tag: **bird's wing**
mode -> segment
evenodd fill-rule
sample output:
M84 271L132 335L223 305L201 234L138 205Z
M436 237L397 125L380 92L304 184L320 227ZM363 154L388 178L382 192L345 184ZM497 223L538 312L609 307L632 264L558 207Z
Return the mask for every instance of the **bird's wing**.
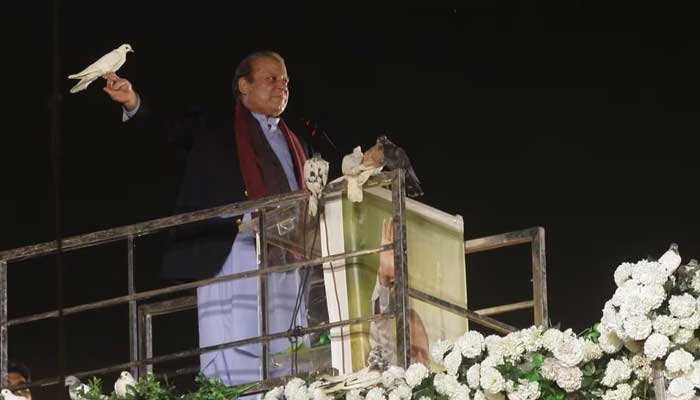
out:
M80 72L69 76L69 78L74 79L80 78L86 75L95 73L99 73L99 76L113 71L115 67L120 66L120 63L123 63L123 55L119 51L115 50L106 54L86 68Z

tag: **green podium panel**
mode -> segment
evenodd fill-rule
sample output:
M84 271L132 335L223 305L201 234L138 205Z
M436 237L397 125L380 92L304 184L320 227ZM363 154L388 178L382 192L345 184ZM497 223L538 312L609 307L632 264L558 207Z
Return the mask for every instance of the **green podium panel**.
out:
M466 276L462 217L452 215L407 198L407 238L409 286L453 303L467 306ZM365 190L364 199L361 203L351 203L345 195L329 199L326 205L322 230L322 250L325 255L375 248L392 240L390 223L392 215L391 191L377 187ZM393 254L387 251L385 256L374 254L353 258L323 266L330 321L373 315L384 310L393 303L392 285L382 286L377 278L381 262L385 263L384 270L393 268ZM332 365L343 373L355 371L363 367L372 345L380 345L388 349L390 354L395 358L395 320L389 320L355 325L343 330L337 329L331 331ZM429 345L437 340L457 337L467 331L467 319L412 298L409 303L413 361L429 362Z

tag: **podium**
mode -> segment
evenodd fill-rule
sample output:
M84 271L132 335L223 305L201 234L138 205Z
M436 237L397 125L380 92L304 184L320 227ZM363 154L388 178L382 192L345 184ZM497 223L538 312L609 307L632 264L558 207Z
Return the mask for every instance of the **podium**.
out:
M365 319L386 314L390 317L330 328L320 336L330 339L321 344L318 335L308 335L298 341L305 344L297 351L289 350L268 355L270 371L296 364L295 372L314 372L332 367L341 374L357 371L366 365L368 354L373 347L382 346L388 362L400 364L396 319L391 317L405 307L412 362L430 363L430 345L438 340L453 339L468 330L468 320L464 317L419 299L406 296L403 306L398 299L394 282L382 285L378 277L379 267L394 269L394 249L377 252L380 247L393 245L393 224L403 224L406 232L406 254L409 289L415 289L449 303L467 306L467 294L463 221L460 215L452 215L412 199L405 199L405 218L396 221L391 191L379 185L365 189L363 202L352 203L342 189L325 195L322 215L316 219L306 216L305 201L266 212L264 240L270 249L281 249L290 254L303 254L302 260L339 256L336 260L309 269L310 283L306 291L310 328L343 321ZM268 257L268 264L278 264L259 249L260 261ZM365 253L345 258L342 254ZM253 225L260 226L261 221L254 221Z
M406 215L408 286L455 304L467 305L467 294L462 216L449 214L414 200L406 199ZM324 256L375 248L387 242L386 225L392 218L392 192L380 186L365 190L363 202L351 203L343 193L327 199L321 231ZM329 316L331 320L353 319L376 314L378 306L371 298L380 290L389 295L389 309L397 308L392 287L382 288L377 278L381 255L374 253L324 265L324 278ZM388 320L351 325L343 328L335 328L331 331L332 365L342 373L353 372L365 366L372 343L385 346L396 363L396 321ZM468 319L417 299L410 298L407 305L411 332L412 362L420 361L429 362L430 345L438 340L456 338L468 329Z

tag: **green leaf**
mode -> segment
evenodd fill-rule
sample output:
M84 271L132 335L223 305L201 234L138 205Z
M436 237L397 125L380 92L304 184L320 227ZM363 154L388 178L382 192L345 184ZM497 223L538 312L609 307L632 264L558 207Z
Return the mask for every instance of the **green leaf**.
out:
M525 375L525 379L532 382L539 382L541 379L541 377L539 373L535 371L533 371Z
M540 367L542 366L544 361L544 357L542 354L538 353L536 353L533 358L532 362L536 367Z

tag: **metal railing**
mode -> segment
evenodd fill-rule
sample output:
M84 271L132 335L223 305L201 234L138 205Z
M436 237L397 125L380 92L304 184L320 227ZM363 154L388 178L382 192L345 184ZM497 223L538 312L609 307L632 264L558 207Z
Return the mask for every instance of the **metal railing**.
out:
M429 303L501 332L510 332L516 328L489 317L483 310L473 311L409 287L406 230L405 170L398 170L373 176L364 187L391 185L394 242L373 248L318 257L281 265L268 266L265 227L267 209L306 200L310 194L303 192L295 192L212 208L66 238L59 243L52 241L0 252L0 385L5 388L7 381L8 355L8 327L124 304L129 306L129 362L85 371L72 371L71 375L82 378L130 369L135 376L152 369L153 364L195 356L207 352L257 343L264 345L263 365L268 364L266 344L275 339L326 331L332 328L392 318L396 319L397 358L400 365L406 367L410 362L410 330L408 320L408 299L412 297ZM330 322L289 332L269 334L264 323L261 336L153 357L152 347L138 338L150 336L150 315L158 313L157 306L141 309L137 306L139 301L168 294L189 290L214 283L254 277L260 277L264 289L264 277L272 273L308 268L340 260L394 249L395 281L395 308L380 314ZM259 216L261 258L259 268L233 274L151 290L136 292L134 282L134 242L136 238L178 226L217 218L254 212ZM113 242L126 239L127 248L128 294L108 299L20 317L8 319L7 268L10 263L54 254L59 251L66 252ZM528 230L465 242L466 254L506 245L531 241L533 245L533 272L537 269L534 301L535 319L543 324L547 322L546 287L544 268L544 230L535 227L536 231ZM255 391L262 391L280 383L280 378L270 379L266 368ZM47 386L64 383L56 376L35 381L25 387ZM325 193L330 194L342 192L345 188L345 181L327 186ZM192 308L192 298L177 305L183 309ZM266 304L267 291L261 289L261 303ZM265 306L261 310L261 319L265 320ZM191 369L180 373L197 372ZM523 306L509 305L510 309Z
M137 376L144 366L190 357L206 352L241 346L253 343L266 343L275 339L323 331L331 328L390 318L397 318L397 338L406 330L405 296L406 254L405 188L404 184L405 174L403 169L379 174L366 183L366 187L391 185L394 227L394 242L374 248L314 258L282 265L268 266L267 262L264 227L267 209L287 205L308 199L309 194L305 192L295 192L212 208L66 238L59 243L52 241L0 252L0 383L2 387L7 387L8 359L8 327L125 304L129 305L129 319L130 361L97 369L71 372L74 376L81 378L129 369ZM288 332L269 334L264 326L261 336L154 357L146 351L146 358L139 342L139 319L137 302L154 297L192 289L215 283L255 277L263 277L272 273L308 268L330 262L385 251L395 249L396 281L403 299L395 309L381 314L326 323L322 325L297 329L294 333ZM261 263L260 268L229 275L206 279L143 292L136 292L134 282L134 242L136 238L178 226L218 218L245 214L255 212L259 216L261 247ZM54 254L59 251L64 252L126 240L128 280L128 294L104 300L8 319L8 294L7 268L12 263ZM25 387L47 386L64 383L56 376L35 381ZM398 342L397 350L402 362L410 358L409 343ZM345 181L327 186L326 193L331 194L345 190ZM265 302L267 291L262 290L261 301ZM267 371L263 369L263 382L267 380Z

